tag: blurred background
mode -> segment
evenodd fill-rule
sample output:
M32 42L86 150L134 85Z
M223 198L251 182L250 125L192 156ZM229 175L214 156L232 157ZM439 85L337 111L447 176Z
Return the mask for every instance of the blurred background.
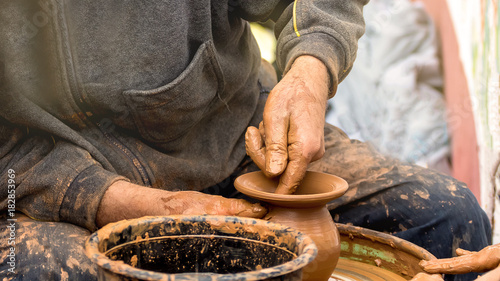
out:
M404 161L435 169L459 179L468 185L492 221L494 232L494 243L500 243L500 23L499 0L371 0L364 10L366 25L365 35L360 39L357 59L350 74L339 86L336 96L330 100L326 121L343 129L351 138L369 142L381 152ZM273 64L275 60L275 40L271 22L250 25L260 47L263 58Z

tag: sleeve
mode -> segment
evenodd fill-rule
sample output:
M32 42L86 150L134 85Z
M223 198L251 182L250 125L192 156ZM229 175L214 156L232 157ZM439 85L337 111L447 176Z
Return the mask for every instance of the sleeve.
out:
M45 221L57 221L68 222L95 231L97 227L95 221L98 208L102 197L107 189L114 181L127 179L105 169L91 157L90 153L78 146L69 142L55 138L49 134L33 129L16 127L0 116L0 183L1 200L0 210L4 211L15 206L15 210L22 212L33 219ZM8 185L9 175L15 187Z
M116 181L124 178L116 174L114 168L103 155L99 153L98 149L76 131L45 109L60 106L55 103L48 106L46 100L59 98L50 86L52 79L60 79L56 74L56 67L47 55L55 54L47 43L60 44L52 35L53 28L46 27L42 33L36 30L35 34L26 34L20 31L26 31L26 23L24 19L29 12L39 8L38 3L26 1L7 2L2 1L0 5L0 212L15 209L36 220L68 222L88 229L92 231L96 230L96 216L101 199L109 186Z
M351 69L356 57L358 39L364 34L363 7L369 0L314 0L276 1L264 0L260 1L252 0L240 0L235 11L243 18L252 21L260 21L271 19L276 22L275 31L277 42L277 65L285 73L289 70L295 59L302 55L309 55L317 57L326 65L329 71L333 90L330 97L334 95L337 86L347 75Z

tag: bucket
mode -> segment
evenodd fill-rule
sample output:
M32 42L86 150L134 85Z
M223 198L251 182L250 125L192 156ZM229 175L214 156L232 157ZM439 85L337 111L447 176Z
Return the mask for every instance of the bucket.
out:
M291 228L262 220L238 217L218 216L170 216L166 217L146 217L109 224L91 235L86 242L86 254L99 267L98 280L247 280L302 280L302 268L312 261L317 253L317 248L311 238Z

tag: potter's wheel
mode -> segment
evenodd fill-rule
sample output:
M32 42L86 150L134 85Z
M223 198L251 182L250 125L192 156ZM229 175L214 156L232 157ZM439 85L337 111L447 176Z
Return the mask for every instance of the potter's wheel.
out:
M406 279L390 271L371 265L355 261L345 259L341 258L338 262L337 266L329 281L406 281Z

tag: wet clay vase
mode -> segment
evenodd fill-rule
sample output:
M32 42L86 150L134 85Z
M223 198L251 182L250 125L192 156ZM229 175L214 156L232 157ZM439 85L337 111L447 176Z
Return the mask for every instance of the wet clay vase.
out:
M86 254L98 267L98 281L129 280L199 281L204 280L217 281L242 280L302 281L302 268L316 257L317 249L311 238L289 227L266 221L247 218L226 216L180 216L147 217L131 220L126 220L107 225L91 235L85 243Z
M269 203L269 212L264 219L291 227L310 236L318 248L318 255L315 260L305 267L303 271L303 280L312 281L325 281L329 279L338 261L340 252L340 242L339 233L326 205L330 201L341 196L347 191L348 185L346 181L336 176L328 174L308 171L301 184L297 189L296 193L292 195L274 194L279 180L266 177L262 172L258 171L242 175L235 180L235 188L248 196Z

